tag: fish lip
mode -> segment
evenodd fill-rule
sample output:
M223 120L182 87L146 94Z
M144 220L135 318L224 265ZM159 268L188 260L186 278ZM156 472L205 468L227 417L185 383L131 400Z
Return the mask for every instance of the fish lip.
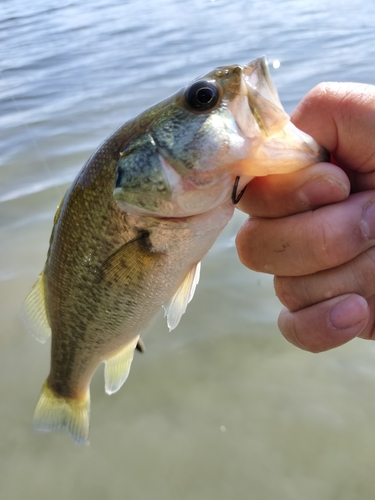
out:
M285 110L282 105L276 88L272 80L269 70L268 61L266 56L262 56L244 65L242 73L243 79L246 85L247 93L251 92L255 92L265 99L269 101L283 111Z
M181 217L169 217L159 216L161 217L155 216L148 216L148 218L159 221L165 222L178 223L182 223L186 222L190 219L197 216L201 215L202 214L198 214L194 215Z

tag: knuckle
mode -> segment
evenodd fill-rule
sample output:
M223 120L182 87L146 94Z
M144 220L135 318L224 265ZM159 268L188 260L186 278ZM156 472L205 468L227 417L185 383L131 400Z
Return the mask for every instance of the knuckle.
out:
M371 295L375 293L375 247L372 247L362 254L360 261L361 269L359 273L357 269L353 269L353 276L357 281L359 289L363 294L367 296Z
M287 309L283 309L280 314L278 320L278 326L280 331L287 341L293 345L303 350L306 350L306 348L301 342L299 338L299 332L297 327L298 323L295 316L292 312Z
M274 279L274 287L276 295L282 304L290 310L295 310L299 309L299 305L300 303L299 299L299 295L295 286L296 281L293 277L275 276Z
M235 239L235 243L239 259L243 265L254 271L262 271L264 268L263 261L264 251L264 244L263 235L262 220L255 218L249 218L238 231Z
M325 351L327 349L319 342L319 335L315 331L310 335L305 335L309 330L309 325L305 323L301 323L298 317L298 313L289 313L287 320L279 322L279 327L281 332L288 342L300 349L315 354Z
M313 229L309 234L308 247L311 248L312 257L315 262L316 270L322 270L337 266L345 262L352 257L351 253L352 249L353 241L356 235L348 233L348 228L340 227L340 224L336 224L334 219L326 217L321 217L319 213Z
M312 287L312 276L308 275L306 276L295 276L289 277L279 276L275 276L274 281L274 286L276 295L282 304L290 310L294 312L307 307L316 303L316 297L314 293L314 287Z
M238 232L235 239L235 243L239 259L244 266L248 267L249 255L251 253L249 250L251 239L249 236L249 226L248 222L245 222Z
M335 240L330 221L325 221L323 222L319 221L320 223L316 225L316 230L311 232L310 237L309 246L311 247L314 259L320 269L324 269L331 266L337 259L337 249L332 240Z

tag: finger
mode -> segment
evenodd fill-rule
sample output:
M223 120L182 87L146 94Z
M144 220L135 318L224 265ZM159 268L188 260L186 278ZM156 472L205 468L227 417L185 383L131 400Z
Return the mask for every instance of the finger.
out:
M327 148L333 155L339 165L361 172L372 172L375 168L375 151L373 133L375 126L375 86L353 83L322 83L310 91L300 103L292 115L292 121L296 126L314 137L318 143Z
M251 218L241 227L237 235L236 244L239 257L243 264L253 270L283 276L297 276L310 274L343 264L351 260L375 244L375 192L367 192L353 195L343 202L321 208L316 210L279 219Z
M306 276L292 277L284 277L276 276L274 280L274 285L277 296L283 305L292 310L298 310L326 300L333 297L343 295L349 293L354 293L362 296L368 298L375 294L375 247L372 247L349 262L340 266Z
M292 312L284 308L279 317L278 325L281 332L288 341L300 348L315 353L325 351L337 347L346 343L359 335L363 332L370 321L370 309L367 302L363 297L353 294L349 294L326 301L296 312Z
M374 295L366 299L367 301L370 313L369 320L366 326L361 332L358 336L359 337L363 339L370 340L374 340L375 338L375 297Z
M348 178L341 168L329 163L319 163L298 172L255 178L249 183L243 196L238 206L241 210L253 216L262 217L282 217L313 209L330 203L334 203L346 199L350 191L350 184Z

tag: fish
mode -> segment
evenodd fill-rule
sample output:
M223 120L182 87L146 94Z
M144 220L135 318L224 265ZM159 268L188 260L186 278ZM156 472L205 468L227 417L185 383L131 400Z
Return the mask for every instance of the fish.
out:
M103 142L79 172L60 204L55 215L45 266L24 304L22 313L27 327L38 341L45 342L51 335L51 359L50 372L43 386L33 419L34 429L42 431L67 430L76 443L83 444L89 436L90 381L98 366L104 362L105 392L111 394L117 392L128 377L135 349L144 350L140 335L158 310L164 307L169 330L176 328L194 294L200 275L200 263L232 216L236 205L246 186L254 177L294 171L326 159L326 152L309 136L296 128L283 108L269 73L266 58L262 57L243 65L238 64L216 68L126 123Z

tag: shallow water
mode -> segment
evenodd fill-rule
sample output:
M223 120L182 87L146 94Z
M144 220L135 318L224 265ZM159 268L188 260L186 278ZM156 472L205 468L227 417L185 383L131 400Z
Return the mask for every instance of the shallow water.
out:
M217 65L247 61L264 54L281 65L271 72L287 111L291 110L308 90L321 80L375 82L375 4L367 1L281 1L159 0L154 2L95 0L89 3L55 0L29 2L17 0L0 5L0 233L0 378L0 494L3 499L99 499L105 498L207 500L211 499L302 500L371 500L375 495L373 468L375 453L375 346L360 340L320 356L302 352L288 344L277 331L276 321L280 306L272 290L272 277L249 272L237 260L233 239L244 216L238 212L203 263L201 284L178 329L170 335L161 314L144 334L148 352L136 356L129 379L120 392L110 397L104 394L102 369L95 375L92 385L92 416L90 445L79 448L65 434L39 435L30 428L33 410L49 366L49 348L28 337L20 318L20 306L44 264L54 211L66 188L87 158L110 132L134 115Z

